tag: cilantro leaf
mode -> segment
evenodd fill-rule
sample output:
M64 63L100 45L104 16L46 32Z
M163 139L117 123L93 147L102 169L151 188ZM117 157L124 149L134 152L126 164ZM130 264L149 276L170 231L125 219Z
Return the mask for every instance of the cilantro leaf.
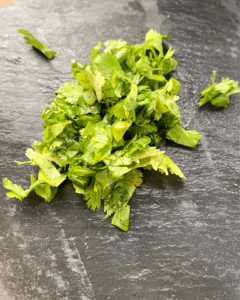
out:
M3 184L5 188L11 190L11 192L8 192L7 195L10 198L17 198L21 200L22 202L22 199L27 197L32 190L33 190L40 196L44 198L46 202L49 202L54 198L58 191L58 187L53 187L47 183L41 183L38 179L37 182L33 175L30 176L31 180L31 184L30 188L24 191L22 187L12 183L11 181L6 178L3 179Z
M127 45L127 42L121 40L121 39L119 40L109 40L104 43L105 48L104 53L112 53L112 51L117 49L118 50L122 48Z
M41 154L38 152L36 152L30 148L26 151L26 155L30 160L33 165L38 165L41 169L39 173L39 180L43 183L48 183L51 185L56 187L60 185L66 178L67 174L61 174L50 161Z
M167 138L175 142L175 143L190 147L195 147L198 143L201 138L201 135L195 130L186 130L184 129L179 125L174 126L174 127L167 131L166 138Z
M72 104L76 103L78 100L83 94L83 88L78 84L76 84L72 82L65 82L63 86L61 87L56 91L54 92L56 93L63 96L66 100L68 102Z
M201 93L202 98L200 100L199 106L201 106L210 101L212 105L216 106L225 107L229 102L229 96L236 93L240 93L240 89L238 86L238 82L233 80L231 80L228 78L222 78L221 82L216 84L215 80L215 76L216 78L217 71L213 71L213 76L211 77L212 83L213 84L203 91Z
M86 71L86 77L89 81L93 89L95 90L98 101L99 101L103 98L102 89L105 83L105 79L103 75L102 75L100 71L96 70L94 73L89 66L88 68L87 66Z
M3 181L3 186L7 189L11 190L11 192L8 192L7 195L8 197L13 198L15 197L21 200L26 197L26 193L20 185L12 184L14 183L6 178L4 178Z
M173 173L181 178L186 179L184 175L180 169L177 166L169 157L164 154L163 156L163 160L162 161L160 166L159 164L159 171L162 173L166 173L164 174L168 175L168 169L172 175Z
M32 35L31 33L24 29L19 29L18 32L24 35L25 35L24 38L28 44L32 45L35 48L42 52L47 58L51 60L55 56L56 52L50 49L48 45L43 42L41 42Z
M125 205L115 211L111 224L116 226L125 231L128 231L129 227L130 208L130 206L129 205Z

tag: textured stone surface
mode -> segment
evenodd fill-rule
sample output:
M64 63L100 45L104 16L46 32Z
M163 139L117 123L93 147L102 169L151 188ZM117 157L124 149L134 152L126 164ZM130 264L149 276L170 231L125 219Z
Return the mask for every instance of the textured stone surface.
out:
M180 166L188 181L183 181L173 176L168 177L152 172L144 172L144 184L136 192L131 201L131 216L129 233L125 233L110 225L109 220L102 221L103 209L93 212L88 210L83 200L75 194L69 183L64 184L56 198L49 205L33 194L21 202L16 199L8 199L1 186L0 214L0 300L70 299L123 300L128 299L159 300L227 300L240 299L239 238L240 229L239 210L239 95L232 96L229 106L223 109L217 109L207 105L198 109L199 93L209 85L212 69L218 69L218 80L222 76L240 80L239 49L239 5L236 1L196 0L138 0L134 1L94 0L90 1L80 0L17 0L0 9L0 141L0 178L7 177L26 188L30 185L29 174L38 170L29 165L17 166L13 160L25 160L24 152L34 140L41 140L42 132L40 112L54 97L53 92L67 80L72 80L70 61L89 62L91 47L100 40L123 39L132 44L142 42L148 29L152 28L174 37L165 44L177 49L175 56L179 66L174 75L182 84L179 103L183 127L198 130L203 136L199 145L193 151L166 141L160 147ZM47 42L57 53L54 60L50 61L26 44L20 34L15 31L20 28L27 29L40 39Z

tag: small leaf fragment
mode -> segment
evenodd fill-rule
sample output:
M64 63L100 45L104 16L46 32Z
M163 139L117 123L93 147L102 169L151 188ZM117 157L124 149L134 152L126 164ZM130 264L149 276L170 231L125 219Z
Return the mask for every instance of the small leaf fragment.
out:
M19 29L18 32L24 35L25 35L24 38L28 44L32 45L35 48L42 52L47 58L51 60L55 56L56 52L50 49L48 45L46 43L42 42L41 42L31 34L31 33L24 29Z
M167 131L166 138L171 140L178 144L180 144L189 147L194 147L197 145L201 138L201 135L195 130L187 130L183 129L180 125L177 125Z

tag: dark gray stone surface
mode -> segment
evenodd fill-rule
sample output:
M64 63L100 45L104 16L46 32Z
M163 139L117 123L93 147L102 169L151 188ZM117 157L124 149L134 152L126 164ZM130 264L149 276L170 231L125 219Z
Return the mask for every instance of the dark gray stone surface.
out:
M167 177L155 172L144 172L144 184L136 192L131 201L131 216L129 233L125 233L110 225L109 220L101 221L104 214L102 209L94 212L87 209L85 202L73 190L69 183L65 183L52 203L47 204L33 193L21 203L18 199L8 199L2 186L0 188L0 300L52 299L115 300L135 299L146 300L218 300L240 299L239 182L239 99L239 95L233 95L228 108L218 109L208 105L198 109L199 93L210 84L210 78L213 68L218 70L218 81L222 76L240 80L239 47L240 28L239 23L239 3L235 1L199 0L138 0L134 1L94 0L90 1L82 0L16 0L0 9L0 156L0 178L7 177L27 189L30 183L29 174L38 170L29 165L17 166L13 161L25 160L25 151L34 140L41 140L43 131L40 112L54 97L53 92L67 80L72 80L70 61L89 62L91 48L100 40L123 39L132 44L142 42L148 29L152 28L173 37L166 44L177 49L175 56L179 64L174 75L182 84L179 103L184 128L197 129L203 135L200 143L193 151L166 141L160 145L182 170L187 178L184 182L174 176ZM46 41L57 53L54 60L50 61L26 44L18 32L19 28L27 29L40 39Z

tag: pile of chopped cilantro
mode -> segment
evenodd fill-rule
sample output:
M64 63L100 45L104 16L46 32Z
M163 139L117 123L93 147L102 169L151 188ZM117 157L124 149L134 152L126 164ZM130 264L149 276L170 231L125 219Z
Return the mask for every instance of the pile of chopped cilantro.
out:
M44 133L42 142L34 142L31 149L27 149L26 156L30 159L26 162L40 167L37 180L31 174L31 187L26 190L5 178L4 187L10 190L7 197L16 197L21 200L33 190L47 202L51 201L55 196L61 183L67 179L71 180L76 192L83 195L88 207L94 210L100 207L103 201L106 218L113 215L112 224L128 232L129 225L130 207L128 203L137 187L142 184L142 169L153 170L167 174L171 173L185 179L182 172L166 154L158 149L162 136L177 143L190 147L195 147L201 137L195 130L186 130L181 127L180 115L177 103L180 84L174 77L167 80L166 75L174 69L177 63L173 58L174 51L171 47L165 55L161 41L171 38L151 30L146 35L144 44L129 45L123 40L110 40L104 43L105 47L104 51L100 52L101 42L92 50L91 61L88 65L72 62L72 73L76 78L76 82L66 82L56 92L56 99L50 102L50 106L44 109L41 115L44 121Z

